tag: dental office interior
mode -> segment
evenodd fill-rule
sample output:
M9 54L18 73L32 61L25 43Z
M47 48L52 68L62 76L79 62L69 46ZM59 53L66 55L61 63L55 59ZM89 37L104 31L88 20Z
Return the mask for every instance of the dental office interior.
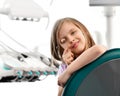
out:
M115 0L118 4L108 6L107 3L99 5L92 4L90 5L91 1L95 1L95 0L40 0L0 0L0 56L1 67L0 72L0 80L8 79L8 82L0 82L0 86L1 94L4 94L4 96L14 96L19 95L23 96L27 95L31 96L35 95L44 96L57 96L58 90L57 80L58 64L51 64L50 43L50 39L53 26L56 20L65 17L71 17L75 18L81 22L87 27L95 41L99 44L105 45L109 49L120 48L120 26L119 28L120 22L120 9L119 5L120 1ZM24 61L28 63L23 66L18 66L25 62ZM31 57L28 59L23 59L27 56ZM38 76L34 79L33 75ZM29 76L26 80L25 76ZM104 0L104 2L111 0ZM16 63L20 63L16 65ZM38 65L35 63L39 63ZM37 75L34 73L35 71ZM31 80L32 82L28 82ZM97 1L101 0L96 0Z

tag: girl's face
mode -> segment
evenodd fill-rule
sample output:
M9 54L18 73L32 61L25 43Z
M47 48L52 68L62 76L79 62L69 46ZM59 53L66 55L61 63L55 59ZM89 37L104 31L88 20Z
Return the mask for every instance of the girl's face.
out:
M79 28L72 23L68 22L64 22L58 34L59 42L60 46L65 50L66 49L70 49L72 53L76 56L80 55L85 49L86 41L86 40L83 34Z

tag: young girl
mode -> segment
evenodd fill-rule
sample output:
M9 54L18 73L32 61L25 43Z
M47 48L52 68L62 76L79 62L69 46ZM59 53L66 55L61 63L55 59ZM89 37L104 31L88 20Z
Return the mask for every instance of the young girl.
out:
M58 96L62 96L61 95L63 88L67 81L73 73L86 65L93 61L106 51L106 48L104 46L95 44L95 43L86 27L81 23L75 19L73 18L63 18L59 20L55 23L53 30L53 32L51 36L51 53L54 59L61 61L62 61L62 64L60 65L59 72L60 74L58 78L59 91Z

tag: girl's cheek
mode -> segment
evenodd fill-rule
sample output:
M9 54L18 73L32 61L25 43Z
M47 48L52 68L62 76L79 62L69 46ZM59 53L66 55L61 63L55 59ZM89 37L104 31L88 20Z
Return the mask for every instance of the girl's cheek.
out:
M66 49L67 47L67 45L65 44L61 46L63 47L61 48Z
M69 47L71 46L67 43L64 44L63 44L60 46L64 49L68 48Z

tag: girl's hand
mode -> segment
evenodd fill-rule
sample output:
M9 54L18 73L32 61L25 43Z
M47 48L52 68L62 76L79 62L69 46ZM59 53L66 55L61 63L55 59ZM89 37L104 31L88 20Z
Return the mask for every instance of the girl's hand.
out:
M64 87L64 86L69 78L70 78L71 74L69 72L68 73L66 69L58 78L58 85L62 87Z
M62 57L63 61L68 65L72 63L71 62L74 60L74 54L70 51L72 50L68 48L64 50Z

